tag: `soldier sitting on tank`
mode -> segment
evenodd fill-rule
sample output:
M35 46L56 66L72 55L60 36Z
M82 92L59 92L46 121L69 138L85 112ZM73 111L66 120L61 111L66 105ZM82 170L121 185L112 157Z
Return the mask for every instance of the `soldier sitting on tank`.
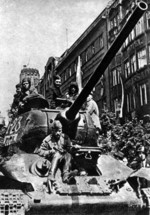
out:
M38 153L39 155L44 157L51 161L51 166L48 177L47 181L50 182L51 182L52 185L55 180L55 176L58 168L62 169L61 170L62 177L62 181L65 183L69 183L72 178L76 175L77 175L78 171L77 170L71 171L70 172L71 168L72 158L71 153L70 153L73 148L77 148L79 146L77 145L72 145L70 140L68 136L62 133L62 125L59 120L55 120L53 123L52 128L52 134L49 134L43 141L39 149Z
M20 83L16 85L16 94L15 92L13 102L11 108L11 113L15 116L18 112L19 103L22 95L21 88L21 84Z
M79 91L79 90L78 86L76 82L71 82L70 87L69 85L68 92L66 94L66 98L73 102L75 102L73 101L77 98Z
M50 91L50 101L51 99L50 104L50 108L54 109L58 106L57 103L57 98L62 98L62 93L60 88L61 84L61 77L58 75L54 75L53 80L54 78L54 86L49 89Z
M85 103L85 108L86 112L90 114L93 121L95 128L96 126L96 131L97 135L99 135L101 130L101 126L99 116L99 111L98 107L96 103L93 99L93 91L92 91L87 98L86 105Z

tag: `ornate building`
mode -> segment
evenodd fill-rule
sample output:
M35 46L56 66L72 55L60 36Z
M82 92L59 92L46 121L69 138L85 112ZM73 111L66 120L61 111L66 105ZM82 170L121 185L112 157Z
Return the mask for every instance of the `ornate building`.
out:
M37 89L40 79L40 75L38 70L37 69L29 68L28 68L24 65L23 69L21 70L20 77L20 83L22 82L23 78L28 77L26 78L30 78L31 82L31 85L35 86Z

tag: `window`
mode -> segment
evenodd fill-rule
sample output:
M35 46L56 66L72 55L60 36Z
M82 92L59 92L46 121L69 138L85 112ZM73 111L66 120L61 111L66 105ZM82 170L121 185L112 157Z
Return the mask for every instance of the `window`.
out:
M81 54L82 64L83 66L86 61L86 52L85 51Z
M88 61L92 56L93 52L92 51L92 46L89 46L87 51L88 53Z
M70 78L72 74L72 72L70 66L68 69L69 73Z
M67 79L66 71L64 71L64 81L68 80Z
M125 46L128 46L129 42L129 37L127 37L125 41Z
M136 36L137 36L143 32L144 30L144 20L143 16L142 16L136 25Z
M150 44L148 47L148 61L150 64Z
M125 64L125 78L129 78L128 77L130 74L130 65L128 60Z
M117 98L114 100L114 108L116 116L118 116L120 114L121 108L121 100Z
M112 70L112 82L113 86L115 86L119 84L120 82L120 74L121 68L119 67L115 68L117 69Z
M99 38L99 46L101 50L104 46L103 36L102 34Z
M74 72L75 67L73 62L71 65L71 71L72 75L73 75L75 71Z
M50 86L50 74L48 70L47 83L48 81L48 86Z
M62 73L61 78L62 84L64 81L64 75Z
M127 96L127 112L130 112L131 110L131 93L128 93Z
M147 88L146 84L142 84L141 86L140 84L140 100L141 106L142 106L148 103L147 96Z
M95 51L96 53L99 49L99 38L97 38L94 43Z
M150 11L147 11L146 17L147 17L146 21L147 19L147 28L150 28Z
M139 69L145 66L146 65L147 65L146 53L146 49L142 49L144 50L140 50L138 53L138 67Z
M78 71L77 70L77 64L78 63L74 62L74 72Z
M115 114L117 112L118 108L118 99L115 99L114 102L114 106Z
M85 62L89 61L88 60L88 50L86 50L85 55Z
M133 39L134 41L135 35L135 30L133 29L126 40L127 40L126 43L128 46L128 43L132 41Z
M134 110L136 107L136 103L135 94L133 94L133 106Z
M92 52L92 55L96 54L95 53L95 49L94 42L91 46L92 51L91 49Z
M115 27L117 27L118 23L118 16L119 18L118 13L115 17L114 16L112 20L110 20L110 30Z
M127 94L127 112L129 112L136 108L136 101L135 94L133 91Z
M130 34L131 36L131 40L134 40L135 36L135 29L133 29Z
M68 68L66 70L66 77L67 79L71 76L70 75Z
M136 72L137 68L136 63L136 56L134 54L131 58L131 73L132 73Z
M117 84L117 77L116 70L115 68L112 72L113 80L113 86L116 86Z
M121 67L118 67L117 70L117 82L119 85L120 81L120 77Z

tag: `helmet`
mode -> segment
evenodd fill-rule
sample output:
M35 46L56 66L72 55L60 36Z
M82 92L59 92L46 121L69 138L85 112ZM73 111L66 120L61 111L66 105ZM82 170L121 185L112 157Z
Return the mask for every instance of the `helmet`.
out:
M54 81L54 85L57 87L60 87L61 83L61 77L58 75L54 75L53 77Z
M69 94L71 94L71 90L73 86L76 90L76 92L77 94L79 90L78 85L76 82L71 82L70 86L69 87Z
M61 121L55 120L52 125L52 129L62 129L62 124L59 122Z
M54 80L54 81L58 79L62 79L61 78L59 75L55 75L53 76Z
M14 87L19 88L21 88L21 84L19 83Z
M30 78L24 77L26 78L23 78L22 82L22 86L24 82L28 82L30 86L31 85L31 81Z

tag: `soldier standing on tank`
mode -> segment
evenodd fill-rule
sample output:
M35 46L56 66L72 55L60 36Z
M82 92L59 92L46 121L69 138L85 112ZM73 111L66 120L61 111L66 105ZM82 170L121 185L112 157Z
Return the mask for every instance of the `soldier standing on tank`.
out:
M99 116L99 111L97 103L94 101L93 96L93 92L91 92L87 98L86 104L85 107L86 112L90 114L93 121L95 128L96 126L96 131L97 135L99 135L101 130L101 126Z
M24 78L22 81L22 97L23 99L27 96L35 94L38 94L37 89L35 87L31 86L31 82L30 78Z
M14 116L15 115L18 113L18 108L20 100L22 95L21 88L21 84L20 83L16 85L16 92L14 96L13 102L11 108L11 112Z
M77 175L78 170L70 171L71 167L72 157L70 152L71 150L72 149L77 147L77 145L73 146L72 145L69 137L66 135L62 133L62 125L59 120L55 120L53 123L52 128L52 134L49 134L43 141L39 149L38 154L46 158L51 161L51 166L48 177L48 182L51 182L52 185L55 180L55 176L58 168L62 169L61 170L62 176L62 181L65 183L69 183L71 178L76 175Z
M32 97L33 95L37 95L38 93L36 88L32 86L31 87L31 82L30 78L25 78L22 80L22 84L21 93L22 93L19 104L19 108L23 108L25 103L27 102L28 98Z
M61 86L61 77L58 75L54 75L53 80L54 78L54 86L50 88L50 101L51 99L50 104L50 108L55 109L57 106L57 98L61 98L62 97L62 93L60 88Z
M77 83L75 82L71 82L70 87L69 85L68 91L66 95L66 98L72 101L73 102L77 97L79 92L79 88Z

